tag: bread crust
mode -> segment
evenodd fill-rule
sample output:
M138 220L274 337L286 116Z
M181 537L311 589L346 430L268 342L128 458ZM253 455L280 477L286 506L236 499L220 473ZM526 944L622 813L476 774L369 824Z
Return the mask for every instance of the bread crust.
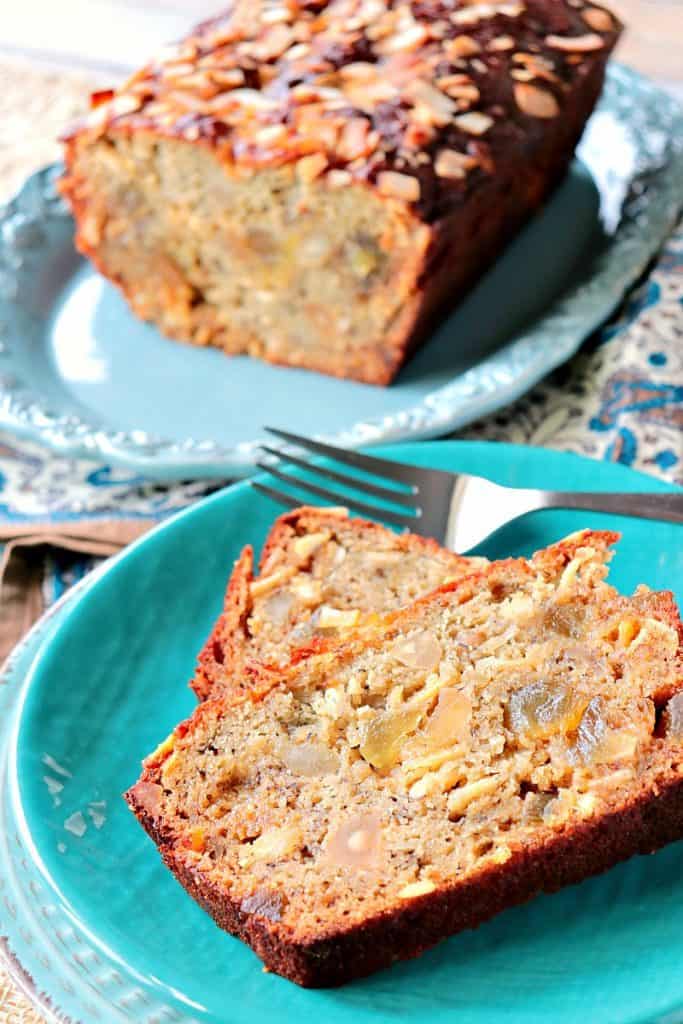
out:
M347 931L341 929L309 942L291 942L283 929L263 915L245 913L226 891L218 890L190 866L136 799L136 786L125 795L129 805L159 849L164 861L185 889L222 928L246 942L269 969L306 988L334 987L387 967L397 961L416 957L443 939L486 922L501 911L523 903L544 892L551 893L600 873L637 854L648 854L683 837L683 776L673 771L653 779L651 788L611 815L588 820L534 848L515 851L505 864L487 866L480 874L465 881L410 900L398 910L381 914Z

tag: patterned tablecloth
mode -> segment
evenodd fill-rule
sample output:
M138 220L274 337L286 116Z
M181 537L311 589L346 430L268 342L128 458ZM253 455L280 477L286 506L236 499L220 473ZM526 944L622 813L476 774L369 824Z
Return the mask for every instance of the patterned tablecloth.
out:
M683 225L681 221L644 280L627 297L617 315L587 343L571 363L554 373L519 402L456 436L549 446L627 465L683 485ZM163 518L216 488L217 482L193 481L163 487L109 466L60 458L34 445L0 433L0 525L63 521L85 516L106 519ZM66 120L79 109L91 83L71 75L42 71L13 62L0 62L0 199L8 197L23 177L37 166L56 157L53 139ZM47 557L42 570L45 601L53 600L91 565L82 559ZM35 1024L39 1019L0 970L0 1024Z

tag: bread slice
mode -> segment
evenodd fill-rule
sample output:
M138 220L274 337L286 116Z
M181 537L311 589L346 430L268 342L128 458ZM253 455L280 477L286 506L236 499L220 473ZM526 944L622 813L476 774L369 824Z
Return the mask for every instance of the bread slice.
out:
M527 559L494 562L341 642L325 642L311 656L262 677L262 693L209 699L151 755L126 798L177 878L222 927L249 943L269 968L304 986L333 986L421 952L443 938L533 896L580 880L637 853L649 852L683 835L683 629L672 595L642 588L625 598L605 582L605 564L616 533L583 531Z
M260 561L260 577L253 579L253 550L247 546L236 563L227 588L224 609L200 655L197 670L191 685L200 699L204 699L215 689L242 688L249 677L244 670L251 663L287 664L292 650L323 637L339 637L343 632L370 623L377 614L397 610L445 583L457 579L485 564L486 559L462 557L439 546L435 541L407 533L399 535L377 524L350 517L344 508L302 507L281 516L270 531Z

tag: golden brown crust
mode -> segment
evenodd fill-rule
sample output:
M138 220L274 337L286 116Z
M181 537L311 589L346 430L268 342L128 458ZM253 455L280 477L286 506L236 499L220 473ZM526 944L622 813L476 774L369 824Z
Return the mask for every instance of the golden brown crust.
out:
M318 3L294 0L280 6L241 0L141 69L115 94L97 93L94 111L72 134L148 131L214 147L223 161L242 172L294 162L305 181L325 177L333 188L366 181L390 201L417 207L423 219L438 220L486 175L508 178L505 167L524 136L523 152L528 156L554 121L572 121L573 98L594 67L603 65L622 28L613 14L581 0L526 0L479 4L431 0L387 2L383 0L334 0Z
M637 854L648 854L683 837L683 776L676 770L652 780L650 789L636 795L630 803L608 816L584 821L539 847L515 852L504 865L490 865L476 877L407 901L400 910L380 915L358 927L306 943L288 941L287 936L265 913L248 913L223 890L208 883L182 856L137 798L135 786L125 795L128 803L160 851L167 866L192 897L211 915L219 926L249 944L269 969L305 987L328 987L366 976L399 960L413 958L445 938L468 928L475 928L503 910L522 903L543 892L550 893L600 873Z

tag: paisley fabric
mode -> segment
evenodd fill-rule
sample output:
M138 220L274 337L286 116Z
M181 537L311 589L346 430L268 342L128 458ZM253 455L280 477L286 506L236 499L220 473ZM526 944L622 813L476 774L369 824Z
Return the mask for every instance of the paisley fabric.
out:
M683 220L660 254L646 279L628 295L617 315L587 343L570 363L558 370L517 403L467 430L462 436L548 446L620 463L673 482L683 484Z

